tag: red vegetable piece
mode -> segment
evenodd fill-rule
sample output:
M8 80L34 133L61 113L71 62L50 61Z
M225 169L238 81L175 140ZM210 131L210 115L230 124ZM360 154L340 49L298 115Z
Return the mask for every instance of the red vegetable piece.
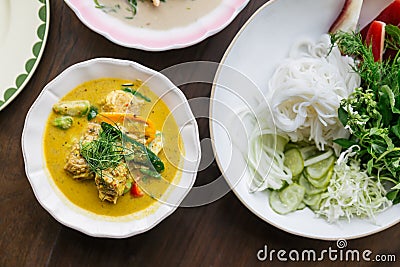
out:
M375 19L376 20L381 21L387 24L398 25L400 25L400 0L395 0L380 13ZM371 23L370 23L361 30L361 33L365 41L365 39L367 34L370 27Z
M343 7L341 12L337 18L331 26L329 30L329 32L333 33L339 31L348 32L355 31L356 29L360 14L362 5L363 4L363 0L346 0Z
M366 40L365 40L367 45L371 45L372 46L372 50L374 57L375 62L378 61L382 61L383 53L384 49L385 29L386 23L379 21L373 21L371 24L367 33Z
M130 192L133 197L142 197L144 194L135 181L132 185L131 190Z

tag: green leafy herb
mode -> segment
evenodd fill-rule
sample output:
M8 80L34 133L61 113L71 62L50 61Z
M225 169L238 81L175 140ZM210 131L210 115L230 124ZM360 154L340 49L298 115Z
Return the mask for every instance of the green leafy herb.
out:
M87 118L89 121L93 119L97 116L98 112L98 110L95 106L91 106L87 115Z
M121 132L114 127L106 123L102 123L102 127L99 133L98 138L90 142L80 144L80 148L81 154L87 162L91 171L95 173L100 176L102 175L102 171L111 168L113 169L119 165L124 157L124 149L121 144Z
M96 8L100 8L100 9L104 8L104 5L100 4L98 0L94 0L95 6Z
M151 102L151 99L137 91L138 90L131 89L133 88L127 87L126 86L121 89L124 91L130 93L145 100L147 102Z
M349 118L348 117L348 113L341 105L340 108L338 110L338 117L343 126L346 126Z
M138 7L137 0L126 0L127 5L126 10L127 11L133 15L129 16L125 16L125 19L133 19L137 13L138 9ZM101 9L105 12L107 13L112 12L116 12L121 9L121 5L117 4L113 6L107 6L100 3L99 0L93 0L96 8ZM160 0L161 2L165 2L165 0ZM142 2L145 0L141 0Z
M137 13L137 0L127 0L129 5L129 7L128 11L130 11L134 17Z
M154 154L151 150L142 144L126 135L124 135L124 142L126 146L130 149L131 153L126 155L125 159L129 161L131 160L135 162L136 163L146 166L149 168L154 168L157 172L161 173L164 169L164 164L158 156Z
M365 45L360 34L339 32L332 35L332 43L337 45L343 53L354 57L357 63L352 69L361 76L362 83L360 88L356 88L354 92L348 99L344 99L338 111L339 119L343 125L350 129L351 135L350 140L339 139L334 141L346 149L355 144L360 148L357 152L357 157L366 168L369 173L383 180L390 181L396 185L400 185L400 68L400 61L398 48L400 47L400 30L394 26L386 26L389 37L386 45L397 50L395 57L387 60L375 62L371 47ZM392 191L387 195L396 202L400 202L400 195Z
M397 26L391 25L387 25L385 26L386 40L386 44L387 48L395 50L399 50L400 48L400 28Z
M356 143L355 141L343 138L339 138L339 139L334 140L334 144L335 143L341 146L346 149L347 149L355 145L357 145L357 141Z
M150 171L154 170L159 173L164 170L164 165L160 158L148 149L142 144L124 134L119 128L105 122L102 122L98 138L90 142L80 144L80 148L81 154L87 162L91 171L101 176L102 175L102 171L110 168L112 169L116 167L125 159L129 161L131 160L134 162L146 167ZM152 177L158 176L153 173Z
M113 6L104 5L99 2L99 0L94 0L95 6L97 8L102 10L103 12L108 13L117 13L121 8L122 7L118 4L116 4Z

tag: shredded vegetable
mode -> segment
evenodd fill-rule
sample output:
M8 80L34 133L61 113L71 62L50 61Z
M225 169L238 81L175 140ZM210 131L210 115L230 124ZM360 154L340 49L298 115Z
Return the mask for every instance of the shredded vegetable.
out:
M361 169L359 161L351 159L356 153L352 150L356 148L353 147L342 153L334 168L334 173L326 192L322 194L320 209L315 212L319 215L326 217L329 222L335 222L344 217L349 220L354 216L374 220L376 214L385 210L391 206L392 202L385 197L386 191L378 178L368 175L366 171Z
M284 165L284 149L289 140L287 136L277 134L271 117L270 112L266 112L266 108L263 104L256 110L254 112L246 108L239 111L238 115L242 121L247 121L250 128L249 145L248 149L242 151L243 155L247 162L248 170L250 174L247 182L249 190L251 193L268 189L280 189L287 183L292 183L292 174L289 168Z
M250 138L250 143L249 152L247 157L248 161L248 166L251 173L251 179L249 182L249 188L251 192L258 191L262 191L268 188L275 189L281 189L286 182L291 183L292 175L290 169L284 165L284 159L283 150L288 141L286 137L277 135L269 129L264 129L259 131L256 130Z

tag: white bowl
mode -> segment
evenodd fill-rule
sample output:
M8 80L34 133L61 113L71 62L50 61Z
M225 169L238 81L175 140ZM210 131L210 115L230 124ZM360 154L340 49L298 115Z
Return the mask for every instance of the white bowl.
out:
M200 157L200 147L197 124L184 94L165 76L155 71L134 62L107 58L97 58L73 65L65 70L45 87L30 109L27 115L22 135L22 149L24 157L26 173L35 195L40 204L57 220L61 223L91 236L101 237L122 238L132 236L149 230L171 214L179 205L194 184ZM126 79L141 79L147 85L166 103L175 119L180 130L185 150L185 155L183 161L183 170L181 178L175 185L171 185L164 194L166 201L156 203L141 211L130 215L118 217L100 216L85 210L71 203L56 186L47 169L44 157L43 138L46 122L54 104L68 92L83 82L103 77L112 77Z
M400 222L400 205L396 205L377 215L375 222L365 219L353 218L350 222L343 220L333 224L327 222L324 218L318 217L308 208L285 215L278 214L270 208L268 195L268 191L249 193L247 182L251 176L245 159L242 155L242 151L248 151L248 145L246 141L249 134L246 127L240 128L233 124L232 119L244 108L249 108L254 110L261 101L265 101L265 96L268 91L268 82L279 64L288 56L290 48L297 41L307 39L316 41L327 31L342 9L345 0L326 0L322 1L308 0L272 0L261 7L246 23L236 36L225 53L215 79L211 98L210 111L210 131L213 141L216 160L229 185L240 200L248 209L263 220L276 227L290 233L305 237L326 240L350 239L362 237L382 231ZM365 0L359 22L362 27L371 21L392 0ZM243 125L247 126L248 120L243 119Z
M211 12L206 14L196 21L187 25L184 25L166 30L158 30L136 27L103 12L95 7L93 0L64 0L67 5L72 9L83 23L92 30L104 36L114 43L127 47L140 49L150 51L161 51L182 48L198 43L210 36L220 31L230 24L240 11L248 4L249 0L222 0L220 4ZM212 0L200 0L203 1L214 1Z

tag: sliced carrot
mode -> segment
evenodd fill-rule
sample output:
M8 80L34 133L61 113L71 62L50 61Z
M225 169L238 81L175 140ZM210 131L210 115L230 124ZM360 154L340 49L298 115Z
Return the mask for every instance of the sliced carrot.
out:
M151 120L132 114L126 113L104 112L103 113L99 113L94 120L94 121L98 123L105 122L112 124L116 124L117 123L122 124L125 120L132 121L140 122L146 124L145 130L145 134L146 142L149 143L155 138L156 130L154 124Z

